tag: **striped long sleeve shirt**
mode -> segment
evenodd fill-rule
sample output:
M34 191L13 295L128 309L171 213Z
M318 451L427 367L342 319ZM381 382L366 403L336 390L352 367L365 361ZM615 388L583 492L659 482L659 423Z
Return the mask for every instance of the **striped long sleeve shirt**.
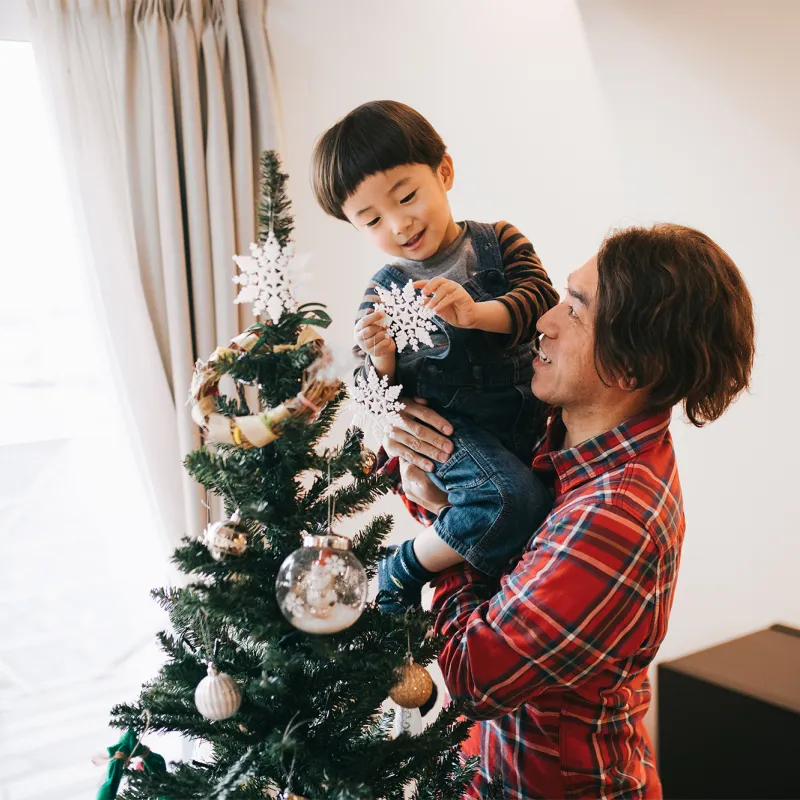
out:
M536 323L541 315L558 303L558 296L530 241L513 225L505 221L494 223L494 229L500 247L504 270L509 289L506 294L497 298L509 310L512 328L511 333L497 341L503 346L509 347L532 341L536 334ZM373 309L375 303L379 301L374 282L370 280L359 306L356 322ZM363 362L366 354L357 346L353 347L353 354Z

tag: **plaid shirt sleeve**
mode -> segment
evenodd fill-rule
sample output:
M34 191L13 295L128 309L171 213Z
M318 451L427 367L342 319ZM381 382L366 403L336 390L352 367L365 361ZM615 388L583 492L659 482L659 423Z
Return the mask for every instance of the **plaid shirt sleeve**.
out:
M533 547L499 584L468 565L460 565L440 574L432 583L436 590L432 610L438 614L434 632L448 640L438 659L452 698L468 702L470 718L491 719L503 716L544 692L563 691L587 683L596 673L624 663L650 637L660 560L658 548L642 521L612 504L577 507L553 516L553 522L540 531Z

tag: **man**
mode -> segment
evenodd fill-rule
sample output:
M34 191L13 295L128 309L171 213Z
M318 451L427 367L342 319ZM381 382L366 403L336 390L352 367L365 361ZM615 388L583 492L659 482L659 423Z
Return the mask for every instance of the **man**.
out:
M661 789L643 719L652 698L647 669L664 638L675 587L685 524L675 456L668 428L673 407L681 403L690 422L698 427L719 417L749 383L754 354L754 326L751 298L739 270L723 250L701 232L675 224L624 230L606 239L597 255L570 276L564 300L539 320L539 353L534 362L533 392L553 408L546 436L535 452L532 469L553 490L554 508L538 530L519 531L521 558L497 582L467 564L453 567L433 580L436 632L448 639L439 660L451 696L468 704L470 716L478 720L464 753L481 756L480 771L465 797L483 798L493 777L500 774L506 800L538 798L606 798L661 797ZM402 424L386 443L389 471L399 464L407 506L420 518L429 519L445 506L448 498L432 484L425 472L449 453L448 422L421 404L409 400Z

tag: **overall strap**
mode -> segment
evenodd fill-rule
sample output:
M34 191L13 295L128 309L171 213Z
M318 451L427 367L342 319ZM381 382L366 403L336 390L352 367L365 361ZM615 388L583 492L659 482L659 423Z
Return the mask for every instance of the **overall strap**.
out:
M394 266L389 264L384 266L373 276L372 281L377 284L386 289L391 289L393 284L397 285L401 290L408 282L409 278Z
M465 222L472 237L478 264L478 272L493 270L503 270L502 253L493 225L489 223L483 223L467 220Z

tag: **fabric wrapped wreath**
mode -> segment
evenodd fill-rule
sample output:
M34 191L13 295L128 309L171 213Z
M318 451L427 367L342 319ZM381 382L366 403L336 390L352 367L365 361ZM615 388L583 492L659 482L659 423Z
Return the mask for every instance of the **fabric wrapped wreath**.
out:
M279 353L297 349L310 344L316 350L317 358L304 372L300 392L274 408L267 408L255 414L230 417L217 412L217 398L220 394L219 381L228 370L232 356L240 356L256 348L260 354L264 345L257 329L249 329L232 340L228 348L217 348L207 362L197 361L190 389L193 420L206 431L207 441L218 444L226 444L246 448L266 446L281 436L283 427L288 420L313 421L341 389L341 381L333 375L332 357L318 333L308 324L301 329L294 344L269 345L267 352Z

